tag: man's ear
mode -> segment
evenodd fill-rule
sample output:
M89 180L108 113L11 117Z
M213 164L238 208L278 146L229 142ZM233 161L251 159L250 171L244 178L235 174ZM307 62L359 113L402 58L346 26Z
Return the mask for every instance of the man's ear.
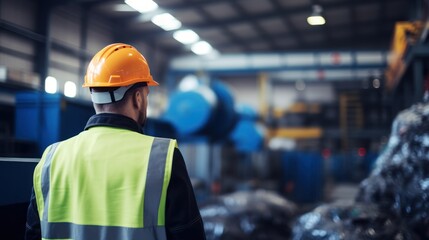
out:
M142 93L141 95L140 91L134 91L132 99L133 103L133 105L135 108L139 108L142 103Z

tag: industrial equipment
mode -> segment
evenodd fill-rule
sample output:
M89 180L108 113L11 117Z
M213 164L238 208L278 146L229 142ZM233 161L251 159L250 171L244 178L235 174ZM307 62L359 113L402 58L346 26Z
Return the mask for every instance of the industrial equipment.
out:
M172 123L177 133L177 137L181 142L204 141L211 143L219 143L232 142L237 150L245 152L248 151L256 151L260 150L264 142L264 133L261 126L257 125L258 116L255 110L248 106L239 106L235 108L234 98L226 85L217 80L213 80L207 81L203 78L198 78L194 76L187 76L181 82L178 89L171 97L167 108L164 114L161 118Z
M86 123L90 116L95 113L90 103L80 100L68 98L59 94L50 94L38 92L22 92L16 94L16 110L15 137L20 140L24 140L37 142L38 150L34 157L40 157L46 147L55 142L60 141L73 136L77 134L84 129Z
M223 83L213 80L206 84L199 80L192 88L184 89L178 89L170 98L168 106L162 118L172 123L177 132L179 140L186 140L202 139L211 142L219 142L224 140L228 137L228 133L232 130L237 120L237 115L234 109L234 99L228 88ZM190 81L189 78L185 78L184 81Z
M238 120L234 128L230 134L229 139L233 142L235 147L237 151L244 152L248 152L257 151L263 148L264 142L265 131L262 125L258 124L258 115L251 107L244 105L236 107L236 111L238 116Z

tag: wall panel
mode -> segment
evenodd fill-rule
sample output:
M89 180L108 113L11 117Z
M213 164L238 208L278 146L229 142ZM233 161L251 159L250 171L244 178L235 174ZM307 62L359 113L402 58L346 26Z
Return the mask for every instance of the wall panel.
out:
M32 30L34 31L36 26L35 25L35 15L36 1L23 0L3 1L1 3L0 14L0 18L7 21Z
M91 16L88 20L87 44L87 48L88 52L94 54L108 44L112 43L113 41L113 37L112 30L107 21L103 19L98 16Z
M63 7L59 8L55 8L53 12L51 18L50 31L51 29L51 36L52 38L69 45L78 48L80 44L80 13L79 8L73 7L75 8L68 8Z

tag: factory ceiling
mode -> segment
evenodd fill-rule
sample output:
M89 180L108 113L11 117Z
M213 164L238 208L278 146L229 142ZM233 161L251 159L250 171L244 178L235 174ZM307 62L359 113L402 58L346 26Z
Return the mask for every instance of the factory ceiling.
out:
M412 0L155 0L161 9L170 13L182 23L182 28L191 29L197 33L201 39L206 41L221 53L265 53L291 51L310 51L341 49L349 50L358 49L389 49L391 42L396 21L407 21L416 17L417 8ZM90 8L92 13L99 14L108 19L121 31L116 34L118 40L127 41L143 41L170 54L177 55L188 53L190 49L173 38L173 31L165 31L150 21L150 14L143 14L134 10L122 1L98 0L64 0L63 3L69 3L78 4ZM326 20L326 24L321 26L310 26L307 22L307 17L311 14L314 5L319 5L322 9L322 14Z

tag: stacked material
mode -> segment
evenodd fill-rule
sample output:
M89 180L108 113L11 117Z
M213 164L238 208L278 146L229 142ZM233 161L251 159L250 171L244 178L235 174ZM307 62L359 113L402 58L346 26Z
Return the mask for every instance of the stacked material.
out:
M207 240L240 240L244 239L261 240L282 240L289 239L291 232L290 223L296 213L296 206L275 193L261 190L246 192L238 192L231 194L218 197L205 204L200 210L204 223Z

